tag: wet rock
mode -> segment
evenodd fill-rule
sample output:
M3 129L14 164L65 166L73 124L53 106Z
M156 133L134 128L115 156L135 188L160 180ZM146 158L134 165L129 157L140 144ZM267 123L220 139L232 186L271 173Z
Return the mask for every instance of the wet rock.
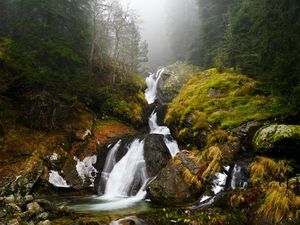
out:
M8 203L6 204L10 203L14 203L16 200L14 195L10 195L10 196L4 198L5 203Z
M8 225L20 225L20 223L18 219L12 219L8 221L7 224Z
M255 134L259 128L263 126L264 122L260 121L251 121L249 122L231 130L231 131L234 135L235 136L239 138L240 144L240 148L242 148L244 150L252 149L252 140Z
M295 157L300 158L300 154L297 150L299 149L300 145L300 125L278 125L274 124L274 125L265 126L258 130L255 135L252 142L255 150L263 154L267 154L282 155L288 156L289 155Z
M19 214L19 215L22 220L23 221L27 221L32 220L35 214L35 212L33 211L26 211Z
M144 151L144 155L146 163L147 171L149 177L154 177L162 168L166 166L168 161L172 158L166 145L163 139L164 139L163 135L155 134L151 134L146 137L145 142Z
M39 221L47 220L49 218L49 214L50 213L44 212L40 214L35 218Z
M179 153L178 152L177 156L168 162L167 166L160 171L155 179L149 184L147 188L147 192L149 197L153 202L165 205L181 205L193 202L201 195L204 190L202 185L198 178L200 178L205 166L199 165L196 160L188 151L183 151Z
M51 203L50 201L43 199L37 199L36 202L46 211L52 211L56 209L56 206Z
M45 211L44 210L37 202L33 202L28 204L27 204L26 208L28 211L32 211L36 213L37 214L39 214Z
M0 218L4 218L7 214L7 211L5 209L1 209L3 210L0 210ZM0 222L0 224L1 224L1 223Z
M49 220L45 220L40 222L36 225L52 225L51 221Z
M58 215L61 216L70 215L72 213L72 209L70 207L66 206L59 206L57 209Z
M33 196L31 195L25 195L23 199L23 201L27 204L33 201Z
M26 169L22 171L23 175L19 177L16 178L5 186L0 189L1 195L6 195L11 194L13 193L18 194L23 196L30 193L32 189L41 175L44 169L42 161L38 158L32 157L24 163ZM17 200L16 198L15 201Z
M6 206L6 208L8 212L9 213L13 213L11 214L15 213L18 213L22 211L21 209L17 204L13 203L8 203Z
M158 97L164 102L170 102L179 92L182 86L191 78L193 73L196 69L194 67L185 63L179 62L177 62L165 68L165 70L162 75L159 84Z

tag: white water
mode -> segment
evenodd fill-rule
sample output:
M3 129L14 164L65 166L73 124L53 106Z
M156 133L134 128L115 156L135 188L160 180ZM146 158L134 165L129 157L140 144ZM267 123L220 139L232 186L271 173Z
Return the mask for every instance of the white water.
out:
M131 144L128 149L128 151L124 157L114 166L110 174L106 184L105 193L102 197L104 199L116 199L124 197L128 197L130 193L130 189L132 184L135 179L140 179L141 183L146 183L145 176L146 166L144 158L144 140L142 141L135 139ZM144 196L140 199L142 199L146 196Z
M233 169L232 172L231 176L232 176L230 184L232 190L236 190L237 188L241 188L245 189L246 188L248 184L246 180L244 179L243 178L242 167L240 165L236 164L235 164Z
M49 183L50 183L57 187L61 187L68 188L70 187L64 179L65 178L61 177L57 171L51 170L49 174Z
M148 103L149 104L153 104L157 97L157 89L158 83L160 79L162 74L164 71L164 69L160 69L155 73L151 74L150 76L146 78L146 83L148 88L145 91L145 97Z
M101 174L101 178L100 181L101 185L106 186L107 180L109 177L109 175L116 163L116 154L121 144L121 140L119 140L110 150L108 153L103 170Z
M76 168L78 174L82 180L84 183L86 178L90 179L91 185L89 186L93 187L95 178L97 171L93 165L94 164L97 162L97 156L91 156L83 159L83 161L82 161L76 157L74 157L74 160L77 161Z
M170 130L168 127L164 126L159 126L157 123L157 114L154 109L149 118L149 122L150 134L159 134L164 135L164 141L169 150L170 153L173 158L179 151L180 151L176 140L174 140L171 136Z
M148 180L146 165L144 158L144 140L135 139L130 145L126 154L116 163L116 154L120 146L121 141L115 144L109 152L107 156L104 168L101 174L100 184L105 187L104 194L96 199L100 201L100 204L95 204L89 207L92 210L99 210L103 211L127 208L134 204L138 203L146 197L146 192L145 188ZM179 151L178 144L171 136L171 133L168 127L164 126L159 126L157 123L157 114L154 110L149 118L150 134L160 134L164 136L164 141L170 152L173 158ZM158 83L164 70L165 69L161 69L150 75L146 80L148 87L145 92L145 96L148 104L152 104L156 100ZM83 175L82 169L77 172ZM119 224L116 220L114 224ZM77 158L78 164L80 163ZM136 189L140 186L139 190Z

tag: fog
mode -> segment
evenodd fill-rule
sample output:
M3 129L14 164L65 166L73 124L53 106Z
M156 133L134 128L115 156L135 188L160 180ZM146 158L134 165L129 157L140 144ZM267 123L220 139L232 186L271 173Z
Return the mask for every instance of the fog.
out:
M197 14L195 10L197 8L194 0L120 0L124 6L130 4L130 9L134 10L137 16L141 30L142 39L147 40L149 47L148 59L149 58L148 66L151 71L161 66L167 65L179 59L183 60L184 57L178 55L178 51L184 51L180 48L185 48L188 40L192 39L192 36L189 32L188 27L194 27L196 23L194 21ZM187 36L188 38L182 37Z

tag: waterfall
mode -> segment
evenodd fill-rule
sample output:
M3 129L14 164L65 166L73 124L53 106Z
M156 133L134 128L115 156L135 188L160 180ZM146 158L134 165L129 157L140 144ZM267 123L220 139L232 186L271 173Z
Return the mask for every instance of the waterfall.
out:
M103 194L101 190L102 187L105 187L110 174L110 173L115 165L116 163L116 154L120 146L122 141L120 139L110 150L108 153L103 170L101 173L100 183L98 191L99 194Z
M113 168L108 178L103 198L117 198L128 197L130 194L130 189L133 182L136 182L144 184L147 178L146 171L146 166L144 158L144 140L142 141L135 139L131 144L128 149L128 151L125 155Z
M90 209L99 210L113 210L125 208L144 199L146 195L146 190L145 190L148 178L144 156L144 140L135 139L128 147L127 153L117 162L116 160L116 156L121 144L121 140L116 143L110 150L107 155L105 164L100 179L99 194L103 195L97 198L101 200L101 204L94 205ZM154 109L149 118L149 122L150 134L159 134L163 135L165 143L173 158L179 151L177 142L173 139L169 128L165 126L159 126L157 122L157 113ZM164 69L161 69L146 78L146 82L148 87L145 92L145 96L148 104L152 104L157 97L157 90L159 81Z
M159 70L156 73L150 74L150 76L146 78L146 83L148 88L145 91L145 97L148 103L148 104L152 104L156 100L157 94L157 89L158 83L164 71L164 68Z
M169 150L170 153L173 158L179 151L179 148L177 142L177 141L172 138L171 133L169 128L165 126L159 126L157 123L157 114L154 109L149 118L149 122L150 134L159 134L164 135L164 141Z
M247 177L246 179L245 175L242 170L242 166L237 164L235 164L233 170L232 170L230 186L232 190L234 190L238 188L242 188L243 189L247 187L248 186Z

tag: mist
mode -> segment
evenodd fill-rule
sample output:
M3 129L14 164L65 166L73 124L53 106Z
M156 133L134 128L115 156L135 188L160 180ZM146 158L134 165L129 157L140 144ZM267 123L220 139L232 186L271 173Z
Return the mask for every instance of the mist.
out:
M124 6L129 6L135 13L138 19L142 37L148 44L149 51L148 56L148 66L149 70L154 70L161 66L165 66L179 60L184 61L186 57L183 54L187 52L188 45L194 39L195 33L195 29L198 19L197 8L195 0L120 0Z

